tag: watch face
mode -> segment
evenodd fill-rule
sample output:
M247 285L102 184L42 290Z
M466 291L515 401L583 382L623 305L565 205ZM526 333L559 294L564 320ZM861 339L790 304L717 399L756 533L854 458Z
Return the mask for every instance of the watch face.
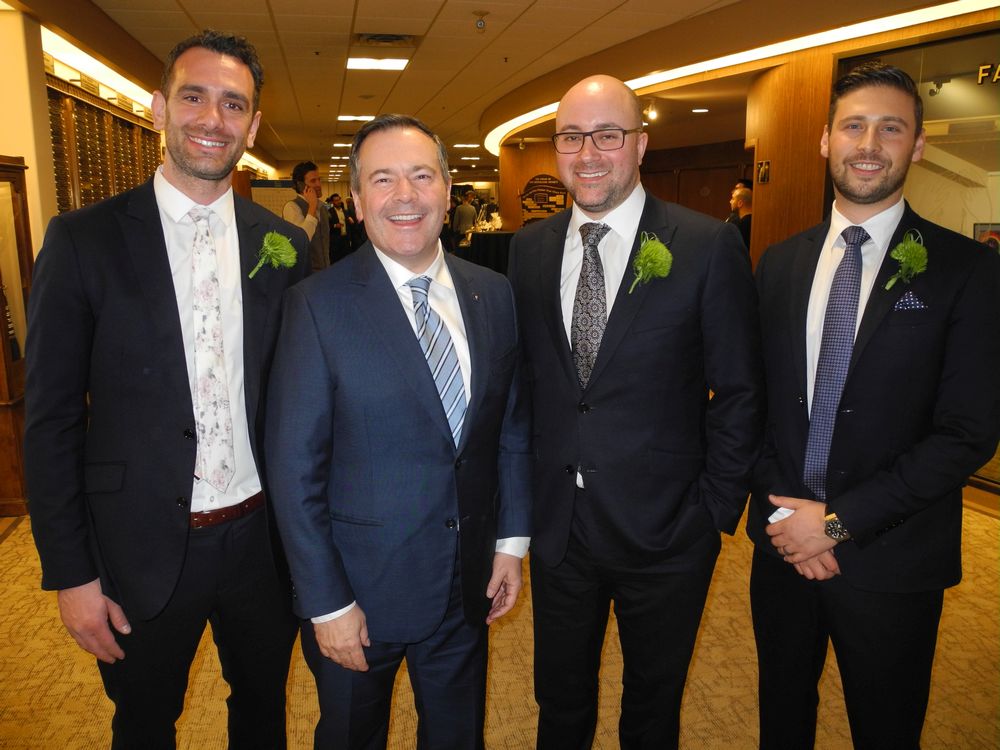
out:
M841 522L837 519L835 519L826 521L825 528L825 532L827 536L836 541L842 541L848 539L850 535Z

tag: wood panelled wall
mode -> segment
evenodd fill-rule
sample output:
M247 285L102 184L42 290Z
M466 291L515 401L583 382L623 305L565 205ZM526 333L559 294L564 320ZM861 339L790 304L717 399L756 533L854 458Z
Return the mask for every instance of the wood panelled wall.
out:
M827 51L810 50L794 56L784 64L764 72L752 83L747 102L747 145L754 148L756 162L769 161L769 182L760 185L755 177L753 195L753 222L750 252L754 265L767 247L817 223L824 212L826 161L819 153L819 142L827 117L829 89L833 76L834 57Z
M512 231L522 227L520 195L527 181L539 174L548 174L558 179L554 148L550 142L526 142L522 150L516 141L509 145L502 146L500 152L498 193L497 197L504 231Z

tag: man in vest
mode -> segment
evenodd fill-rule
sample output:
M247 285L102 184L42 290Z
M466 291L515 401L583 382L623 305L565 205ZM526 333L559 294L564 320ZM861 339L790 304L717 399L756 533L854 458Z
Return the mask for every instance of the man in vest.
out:
M297 195L294 199L287 202L283 209L283 219L301 227L309 238L310 266L313 273L329 266L330 227L328 209L320 199L322 187L317 165L309 160L298 164L293 168L292 177Z

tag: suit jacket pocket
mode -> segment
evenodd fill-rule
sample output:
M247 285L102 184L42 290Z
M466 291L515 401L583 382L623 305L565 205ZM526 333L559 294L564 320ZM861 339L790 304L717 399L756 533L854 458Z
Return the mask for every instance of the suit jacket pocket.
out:
M350 515L336 512L330 512L330 518L335 521L348 524L364 526L383 526L385 522L381 520Z
M93 494L117 492L122 490L124 484L125 470L125 464L118 462L112 463L89 463L84 465L84 492L89 495Z

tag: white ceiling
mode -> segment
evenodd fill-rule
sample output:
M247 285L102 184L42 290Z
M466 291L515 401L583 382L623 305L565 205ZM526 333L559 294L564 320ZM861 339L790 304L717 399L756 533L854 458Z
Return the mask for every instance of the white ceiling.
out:
M336 116L402 112L420 117L451 146L456 143L481 143L480 119L487 106L521 85L577 59L695 15L733 4L733 0L387 0L92 0L101 9L161 60L176 42L202 28L217 28L245 34L258 49L266 73L261 106L265 118L257 142L275 159L284 164L310 159L323 165L334 151L332 142L348 140L358 125L337 122ZM406 57L411 61L403 72L346 71L347 56ZM497 159L482 148L472 151L450 149L453 164L464 164L459 156L480 155L479 172L487 178L497 165ZM359 39L366 34L411 35L412 40L400 47L366 47ZM474 24L481 13L487 28L480 34ZM463 178L474 179L474 171L463 165Z

